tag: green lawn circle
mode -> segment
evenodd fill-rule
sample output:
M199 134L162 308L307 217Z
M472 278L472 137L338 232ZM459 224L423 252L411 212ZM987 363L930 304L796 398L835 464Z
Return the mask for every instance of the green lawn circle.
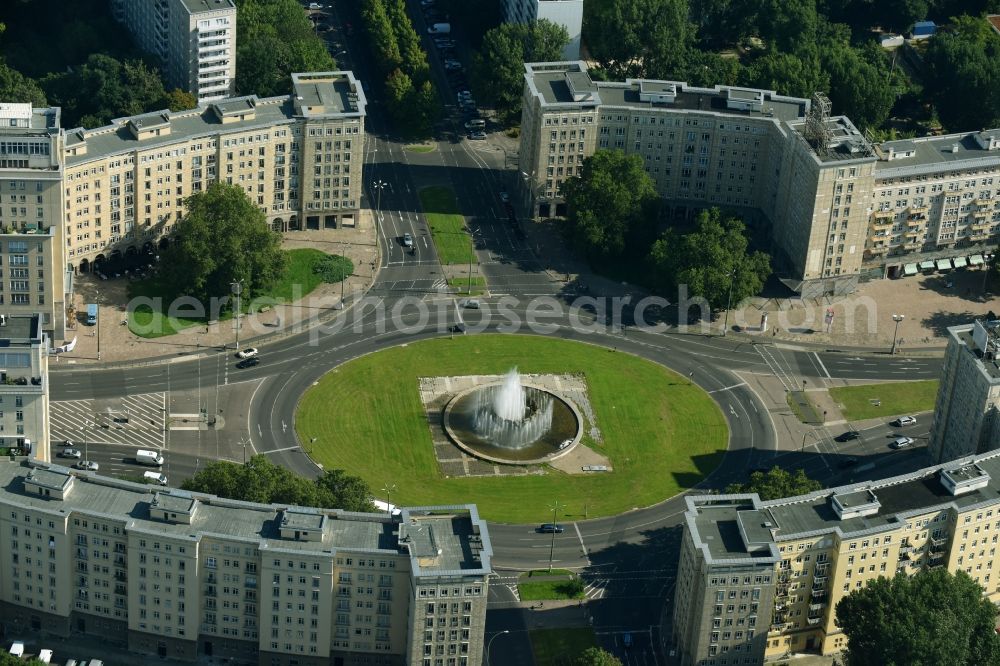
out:
M391 501L400 505L476 503L482 516L499 522L524 523L551 520L553 500L561 504L560 519L578 519L612 515L659 502L693 486L718 465L727 447L728 429L720 408L705 392L681 376L657 364L603 347L539 336L489 334L435 339L391 348L355 359L330 371L303 395L297 407L295 428L311 457L326 468L339 468L364 478L376 493L387 484L396 484ZM523 373L576 373L586 376L588 394L603 441L582 440L611 459L612 473L571 475L546 467L543 474L524 476L446 478L440 473L432 447L430 431L418 391L419 377L504 373L514 365Z

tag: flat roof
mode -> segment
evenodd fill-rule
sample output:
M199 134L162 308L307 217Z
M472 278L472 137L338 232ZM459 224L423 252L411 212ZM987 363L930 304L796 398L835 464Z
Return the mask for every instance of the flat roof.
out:
M774 91L718 86L711 88L698 88L683 82L629 79L624 82L592 81L584 61L569 62L525 63L526 77L530 86L545 104L556 105L568 104L614 106L638 109L656 109L702 111L738 117L774 118L787 121L804 117L810 102L804 99L780 96ZM728 108L727 102L731 89L733 98L750 99L763 95L763 111L751 111ZM640 100L640 92L665 92L675 85L676 97L673 102ZM569 85L570 80L577 91L585 89L594 91L593 98L580 100L574 98Z
M7 342L4 346L10 346L11 343L27 345L40 343L42 338L41 319L38 314L8 314L3 317L3 323L0 327L0 340Z
M354 513L333 509L320 509L259 504L226 499L174 489L165 490L150 486L92 475L80 475L64 466L35 462L0 461L0 501L56 511L105 516L125 523L126 529L196 540L207 535L255 542L261 550L309 552L331 554L338 550L408 554L415 572L419 569L422 575L436 575L449 571L487 574L491 568L492 548L486 523L480 519L475 505L403 508L401 522L383 513ZM29 473L49 487L60 487L73 476L78 477L62 499L45 498L25 491L24 483ZM323 536L318 540L281 538L281 521L283 517L321 531ZM191 514L190 524L151 519L150 508L155 498L157 508Z
M181 0L182 5L189 13L194 14L205 12L216 11L231 9L235 10L235 5L232 0ZM130 2L135 0L126 0Z
M814 156L821 162L842 162L858 160L872 162L877 158L873 147L847 116L834 116L826 119L824 127L829 138L828 148L826 152L818 152L810 143L810 149ZM804 120L788 123L804 141L808 142L806 138L808 123Z
M772 540L768 529L757 512L757 504L751 496L716 496L703 503L688 501L687 521L697 546L707 552L712 561L754 560L774 557L773 549L767 548L761 550L760 546L765 545ZM744 542L744 534L748 535L749 544Z
M366 99L362 87L350 71L298 73L292 74L293 92L296 102L296 110L306 117L319 116L364 114Z
M992 383L1000 383L1000 361L995 357L989 360L984 359L982 352L976 344L973 333L975 324L970 325L952 326L947 329L950 336L963 345L965 352L975 358L976 366L982 370ZM1000 346L1000 328L990 322L986 328L995 348Z
M1000 164L1000 150L989 150L981 146L975 136L981 132L968 132L934 137L923 137L884 142L878 146L884 155L892 148L897 154L892 160L879 160L875 166L875 178L889 178L903 176L913 173L928 173L950 168L959 169L968 167L968 162L975 161L977 166L983 166L984 162ZM900 157L897 153L913 152L912 156ZM988 136L998 130L987 130L981 134Z

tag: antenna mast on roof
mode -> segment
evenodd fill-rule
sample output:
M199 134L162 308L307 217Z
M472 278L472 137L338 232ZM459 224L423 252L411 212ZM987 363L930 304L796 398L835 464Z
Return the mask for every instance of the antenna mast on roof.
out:
M810 109L806 119L805 130L805 138L817 153L821 155L827 155L831 141L831 136L827 122L830 116L832 106L828 97L823 92L815 92L811 101Z

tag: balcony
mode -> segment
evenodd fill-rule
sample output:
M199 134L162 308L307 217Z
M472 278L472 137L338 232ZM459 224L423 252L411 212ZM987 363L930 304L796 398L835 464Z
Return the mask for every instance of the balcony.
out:
M826 582L827 576L817 573L814 578L814 588L820 586Z
M923 222L927 219L925 214L921 213L910 213L907 218L907 224L911 226L917 225Z
M980 198L973 199L973 204L980 207L988 208L994 203L993 199L985 198Z
M923 213L924 215L928 210L928 205L912 205L908 208L910 216Z
M922 241L916 240L908 240L902 244L902 248L909 250L914 250L919 249L922 245Z
M826 598L827 590L821 587L822 588L813 588L811 591L811 595L813 599L820 598Z
M778 632L782 631L788 627L790 623L783 621L779 622L775 622L770 625L770 632Z
M826 605L826 600L825 599L821 600L813 600L815 601L808 606L811 611L815 611L822 610Z
M820 617L807 617L807 623L812 626L818 625L821 622L822 618Z

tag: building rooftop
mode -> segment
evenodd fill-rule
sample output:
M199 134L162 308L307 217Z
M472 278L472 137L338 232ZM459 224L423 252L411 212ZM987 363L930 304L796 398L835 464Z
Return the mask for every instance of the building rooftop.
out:
M445 572L488 573L491 568L492 549L485 521L480 520L475 505L464 505L403 509L400 521L383 513L363 514L330 509L319 509L250 503L173 489L164 489L77 472L55 464L0 462L0 500L64 513L69 511L121 520L129 530L164 534L197 541L207 534L256 543L261 550L309 552L333 555L336 551L408 553L415 575L440 575ZM26 491L25 481L30 475L36 485L66 489L63 500L45 497ZM282 537L282 528L290 525L295 529L320 533L316 540ZM154 517L150 509L184 514L185 520L168 520Z
M366 100L363 88L350 71L337 71L333 72L292 73L293 93L297 113L307 117L336 116L361 116L365 114Z
M1000 165L1000 130L992 129L983 131L882 142L877 148L880 159L876 164L876 178L886 178L939 172L943 169L967 169L974 160L976 168L991 165Z
M182 4L187 11L192 14L230 9L235 10L235 5L232 0L181 0Z
M1000 383L1000 321L977 321L971 324L949 327L948 332L950 337L954 339L966 349L967 353L976 357L976 367L981 370L991 383Z
M93 129L75 128L66 132L66 166L74 166L139 148L145 149L187 142L191 139L292 123L298 117L328 117L359 118L365 115L366 102L362 87L351 72L322 72L292 75L296 94L262 99L252 96L223 99L195 109L173 112L164 110L113 120L110 125ZM133 130L139 128L143 130L162 129L157 135L148 134L139 139ZM72 154L73 149L81 147L86 149Z
M855 160L866 161L874 161L876 154L875 149L846 116L834 116L825 119L821 124L817 123L816 127L822 127L828 142L826 150L820 150L808 140L809 136L809 123L804 120L797 120L789 123L790 127L809 145L810 150L816 159L823 163L851 161Z
M14 315L0 315L0 347L8 347L14 345L20 345L41 344L43 335L41 317L37 314L20 314Z
M58 130L59 125L60 111L59 107L33 108L32 103L21 103L1 102L0 107L0 133L7 134L17 134L32 130L45 132Z
M951 509L961 510L978 505L1000 505L1000 450L926 468L906 475L818 491L805 495L763 502L754 495L722 495L688 498L688 524L696 543L703 546L714 560L736 560L765 555L762 545L827 533L839 533L842 538L851 538L896 528L910 517ZM742 529L735 527L737 515Z
M773 118L788 121L803 117L809 106L809 100L782 96L773 91L717 86L713 88L698 88L683 82L629 79L624 82L592 81L584 61L571 62L527 63L525 67L528 85L544 106L579 105L596 105L645 109L658 108L708 112L739 117Z

